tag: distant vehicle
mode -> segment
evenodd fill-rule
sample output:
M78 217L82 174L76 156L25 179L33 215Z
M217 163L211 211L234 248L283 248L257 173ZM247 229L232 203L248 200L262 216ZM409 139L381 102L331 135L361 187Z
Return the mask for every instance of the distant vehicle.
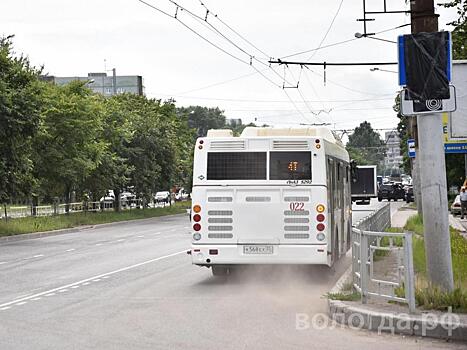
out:
M105 196L101 197L99 201L102 202L111 202L113 203L115 199L115 195L113 190L107 190Z
M182 186L175 194L175 199L176 201L180 201L187 200L189 197L189 193L185 191L185 190Z
M412 185L407 185L405 189L405 197L406 203L414 202L414 198L413 187Z
M461 213L461 208L460 195L457 195L454 200L451 206L451 210L450 210L452 215L460 215Z
M400 199L404 200L405 198L405 192L401 185L399 184L388 183L381 185L378 190L378 201L382 201L384 199L397 201Z
M315 264L331 266L350 249L352 226L351 221L350 166L348 153L340 140L328 129L323 127L305 128L265 128L247 127L239 137L233 137L231 130L209 130L207 137L199 138L196 142L194 158L192 205L192 245L189 251L193 264L212 268L213 276L226 275L238 265L298 264L309 265Z
M383 184L383 176L377 176L377 182L378 186L379 186Z
M170 197L171 199L170 192L168 191L159 191L161 192L157 192L154 198L156 203L170 203Z
M351 189L351 197L353 202L357 202L357 204L369 204L371 198L376 198L378 194L378 189L376 171L377 165L369 165L367 166L358 166L355 168L353 168L352 176Z

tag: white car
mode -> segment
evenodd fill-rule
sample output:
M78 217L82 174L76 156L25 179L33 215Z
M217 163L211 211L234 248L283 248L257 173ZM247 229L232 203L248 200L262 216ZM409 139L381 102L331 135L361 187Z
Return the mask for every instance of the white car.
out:
M170 192L168 191L159 191L161 192L157 192L154 198L156 203L169 203L170 201Z
M460 195L457 195L454 200L451 206L451 210L450 210L452 215L456 215L456 214L460 215L461 213L461 208Z

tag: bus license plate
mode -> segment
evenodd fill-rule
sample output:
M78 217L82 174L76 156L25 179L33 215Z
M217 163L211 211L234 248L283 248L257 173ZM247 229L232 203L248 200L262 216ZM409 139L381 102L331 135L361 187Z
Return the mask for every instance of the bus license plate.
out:
M243 246L243 253L246 254L273 254L273 246L271 245L245 245L247 246Z

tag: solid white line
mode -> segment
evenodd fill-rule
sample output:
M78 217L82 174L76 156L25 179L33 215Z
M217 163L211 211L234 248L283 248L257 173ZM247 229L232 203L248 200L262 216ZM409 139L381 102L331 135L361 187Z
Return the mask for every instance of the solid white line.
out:
M0 265L6 264L8 262L4 261L2 262L0 262Z
M59 293L63 293L68 292L68 289L63 289L58 291Z
M14 305L19 306L20 306L28 303L26 302L28 301L21 301L23 302L19 302Z
M72 248L65 251L68 252L74 251L77 249L74 248Z
M0 304L0 308L2 308L23 301L29 300L44 295L48 296L55 295L54 291L55 292L62 289L69 288L75 285L101 278L105 276L110 276L117 273L130 270L148 264L169 258L175 256L182 254L186 254L186 250L181 251L163 256L125 267L112 271L95 276L88 278L72 283L59 287L46 291L29 296L24 298L16 299L12 301Z
M76 289L80 287L79 285L76 285L71 287L72 289Z
M101 243L98 243L94 245L98 246L101 246L103 244Z
M11 306L7 306L7 307L0 308L0 312L1 311L7 310L11 308Z
M42 299L41 297L37 297L30 300L35 301Z
M33 257L33 258L37 258L45 256L43 254L39 254L34 256Z
M85 282L84 281L83 286L89 285L91 283L89 282Z
M98 282L102 280L99 278L95 279L93 279L92 282Z

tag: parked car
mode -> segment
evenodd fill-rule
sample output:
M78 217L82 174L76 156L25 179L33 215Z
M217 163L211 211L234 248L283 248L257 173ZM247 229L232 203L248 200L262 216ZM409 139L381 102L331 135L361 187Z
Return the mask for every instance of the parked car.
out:
M405 191L405 197L406 203L414 202L414 198L413 187L412 185L407 185Z
M454 200L451 206L450 210L452 215L460 215L461 213L461 208L460 195L457 195Z
M169 191L159 191L161 192L157 192L154 198L156 203L170 203L171 196Z
M405 192L403 188L400 184L384 184L379 187L378 192L378 201L382 201L383 199L387 199L388 201L392 200L396 201L400 199L404 200L405 198Z

